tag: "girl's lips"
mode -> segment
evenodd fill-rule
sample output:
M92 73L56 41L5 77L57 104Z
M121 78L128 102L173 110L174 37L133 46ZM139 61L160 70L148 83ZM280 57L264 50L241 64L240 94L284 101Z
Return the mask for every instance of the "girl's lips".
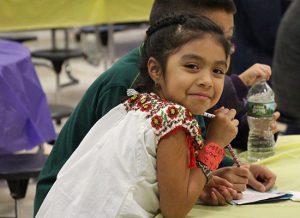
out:
M207 100L211 98L209 95L201 93L198 93L194 94L190 94L192 97L200 99Z

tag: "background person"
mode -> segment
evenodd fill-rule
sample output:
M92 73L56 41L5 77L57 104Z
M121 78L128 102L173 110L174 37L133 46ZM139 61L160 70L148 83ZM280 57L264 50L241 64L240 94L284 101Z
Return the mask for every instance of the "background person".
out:
M286 12L282 20L278 31L272 68L273 68L272 85L274 91L278 109L282 115L282 122L289 124L285 134L300 134L300 117L299 113L300 107L300 97L299 86L300 76L299 72L300 66L300 55L299 51L300 45L300 0L293 0Z
M234 18L235 26L235 34L233 41L235 48L235 52L232 56L232 73L239 74L245 71L254 64L259 63L271 66L273 57L276 37L276 34L285 8L282 3L282 0L266 0L262 1L258 0L234 0L237 10Z

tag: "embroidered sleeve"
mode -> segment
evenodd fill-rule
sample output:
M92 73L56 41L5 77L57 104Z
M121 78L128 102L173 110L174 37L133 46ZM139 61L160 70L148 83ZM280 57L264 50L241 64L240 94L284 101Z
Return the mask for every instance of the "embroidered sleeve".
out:
M189 167L193 168L196 167L195 152L196 150L200 150L203 146L203 141L201 133L201 128L200 130L197 120L193 116L187 109L179 105L176 104L172 105L167 105L156 113L152 115L151 120L151 125L154 129L154 131L159 140L167 137L172 134L177 130L182 129L187 132L186 141L190 151L190 162Z
M169 136L179 129L183 129L187 134L186 139L187 145L190 151L190 162L189 167L193 168L197 167L196 162L195 153L202 149L203 145L203 140L199 126L197 120L193 116L187 109L182 106L169 101L164 100L159 98L156 94L152 93L144 93L131 96L124 104L127 111L139 111L145 114L145 118L150 120L152 126L157 137L158 141Z

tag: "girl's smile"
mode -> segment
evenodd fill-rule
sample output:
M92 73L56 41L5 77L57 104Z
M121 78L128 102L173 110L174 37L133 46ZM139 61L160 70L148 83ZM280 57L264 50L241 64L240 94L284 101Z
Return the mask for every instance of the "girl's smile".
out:
M194 114L202 114L207 110L216 104L220 97L223 89L225 72L227 71L226 56L223 48L211 34L205 34L200 37L193 40L180 47L175 53L170 55L167 61L166 68L164 76L160 76L159 82L160 92L160 96L178 103L186 107Z
M205 100L203 101L207 100L210 100L211 98L209 94L201 93L191 93L187 95L192 96L190 97L194 98L201 100Z

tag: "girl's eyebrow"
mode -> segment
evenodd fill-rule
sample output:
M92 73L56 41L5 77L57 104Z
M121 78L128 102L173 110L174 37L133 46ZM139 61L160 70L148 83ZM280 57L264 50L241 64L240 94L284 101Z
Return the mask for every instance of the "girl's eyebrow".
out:
M219 65L223 65L227 70L227 62L223 60L219 60L215 62L215 64L221 66Z
M191 53L187 54L186 54L182 56L182 59L185 60L193 59L203 62L204 60L201 56Z
M206 61L200 56L192 53L189 54L186 54L182 56L182 60L188 60L193 59L197 61L202 62L202 63ZM216 65L220 65L218 66L223 65L227 70L227 64L226 60L218 60L213 63Z

